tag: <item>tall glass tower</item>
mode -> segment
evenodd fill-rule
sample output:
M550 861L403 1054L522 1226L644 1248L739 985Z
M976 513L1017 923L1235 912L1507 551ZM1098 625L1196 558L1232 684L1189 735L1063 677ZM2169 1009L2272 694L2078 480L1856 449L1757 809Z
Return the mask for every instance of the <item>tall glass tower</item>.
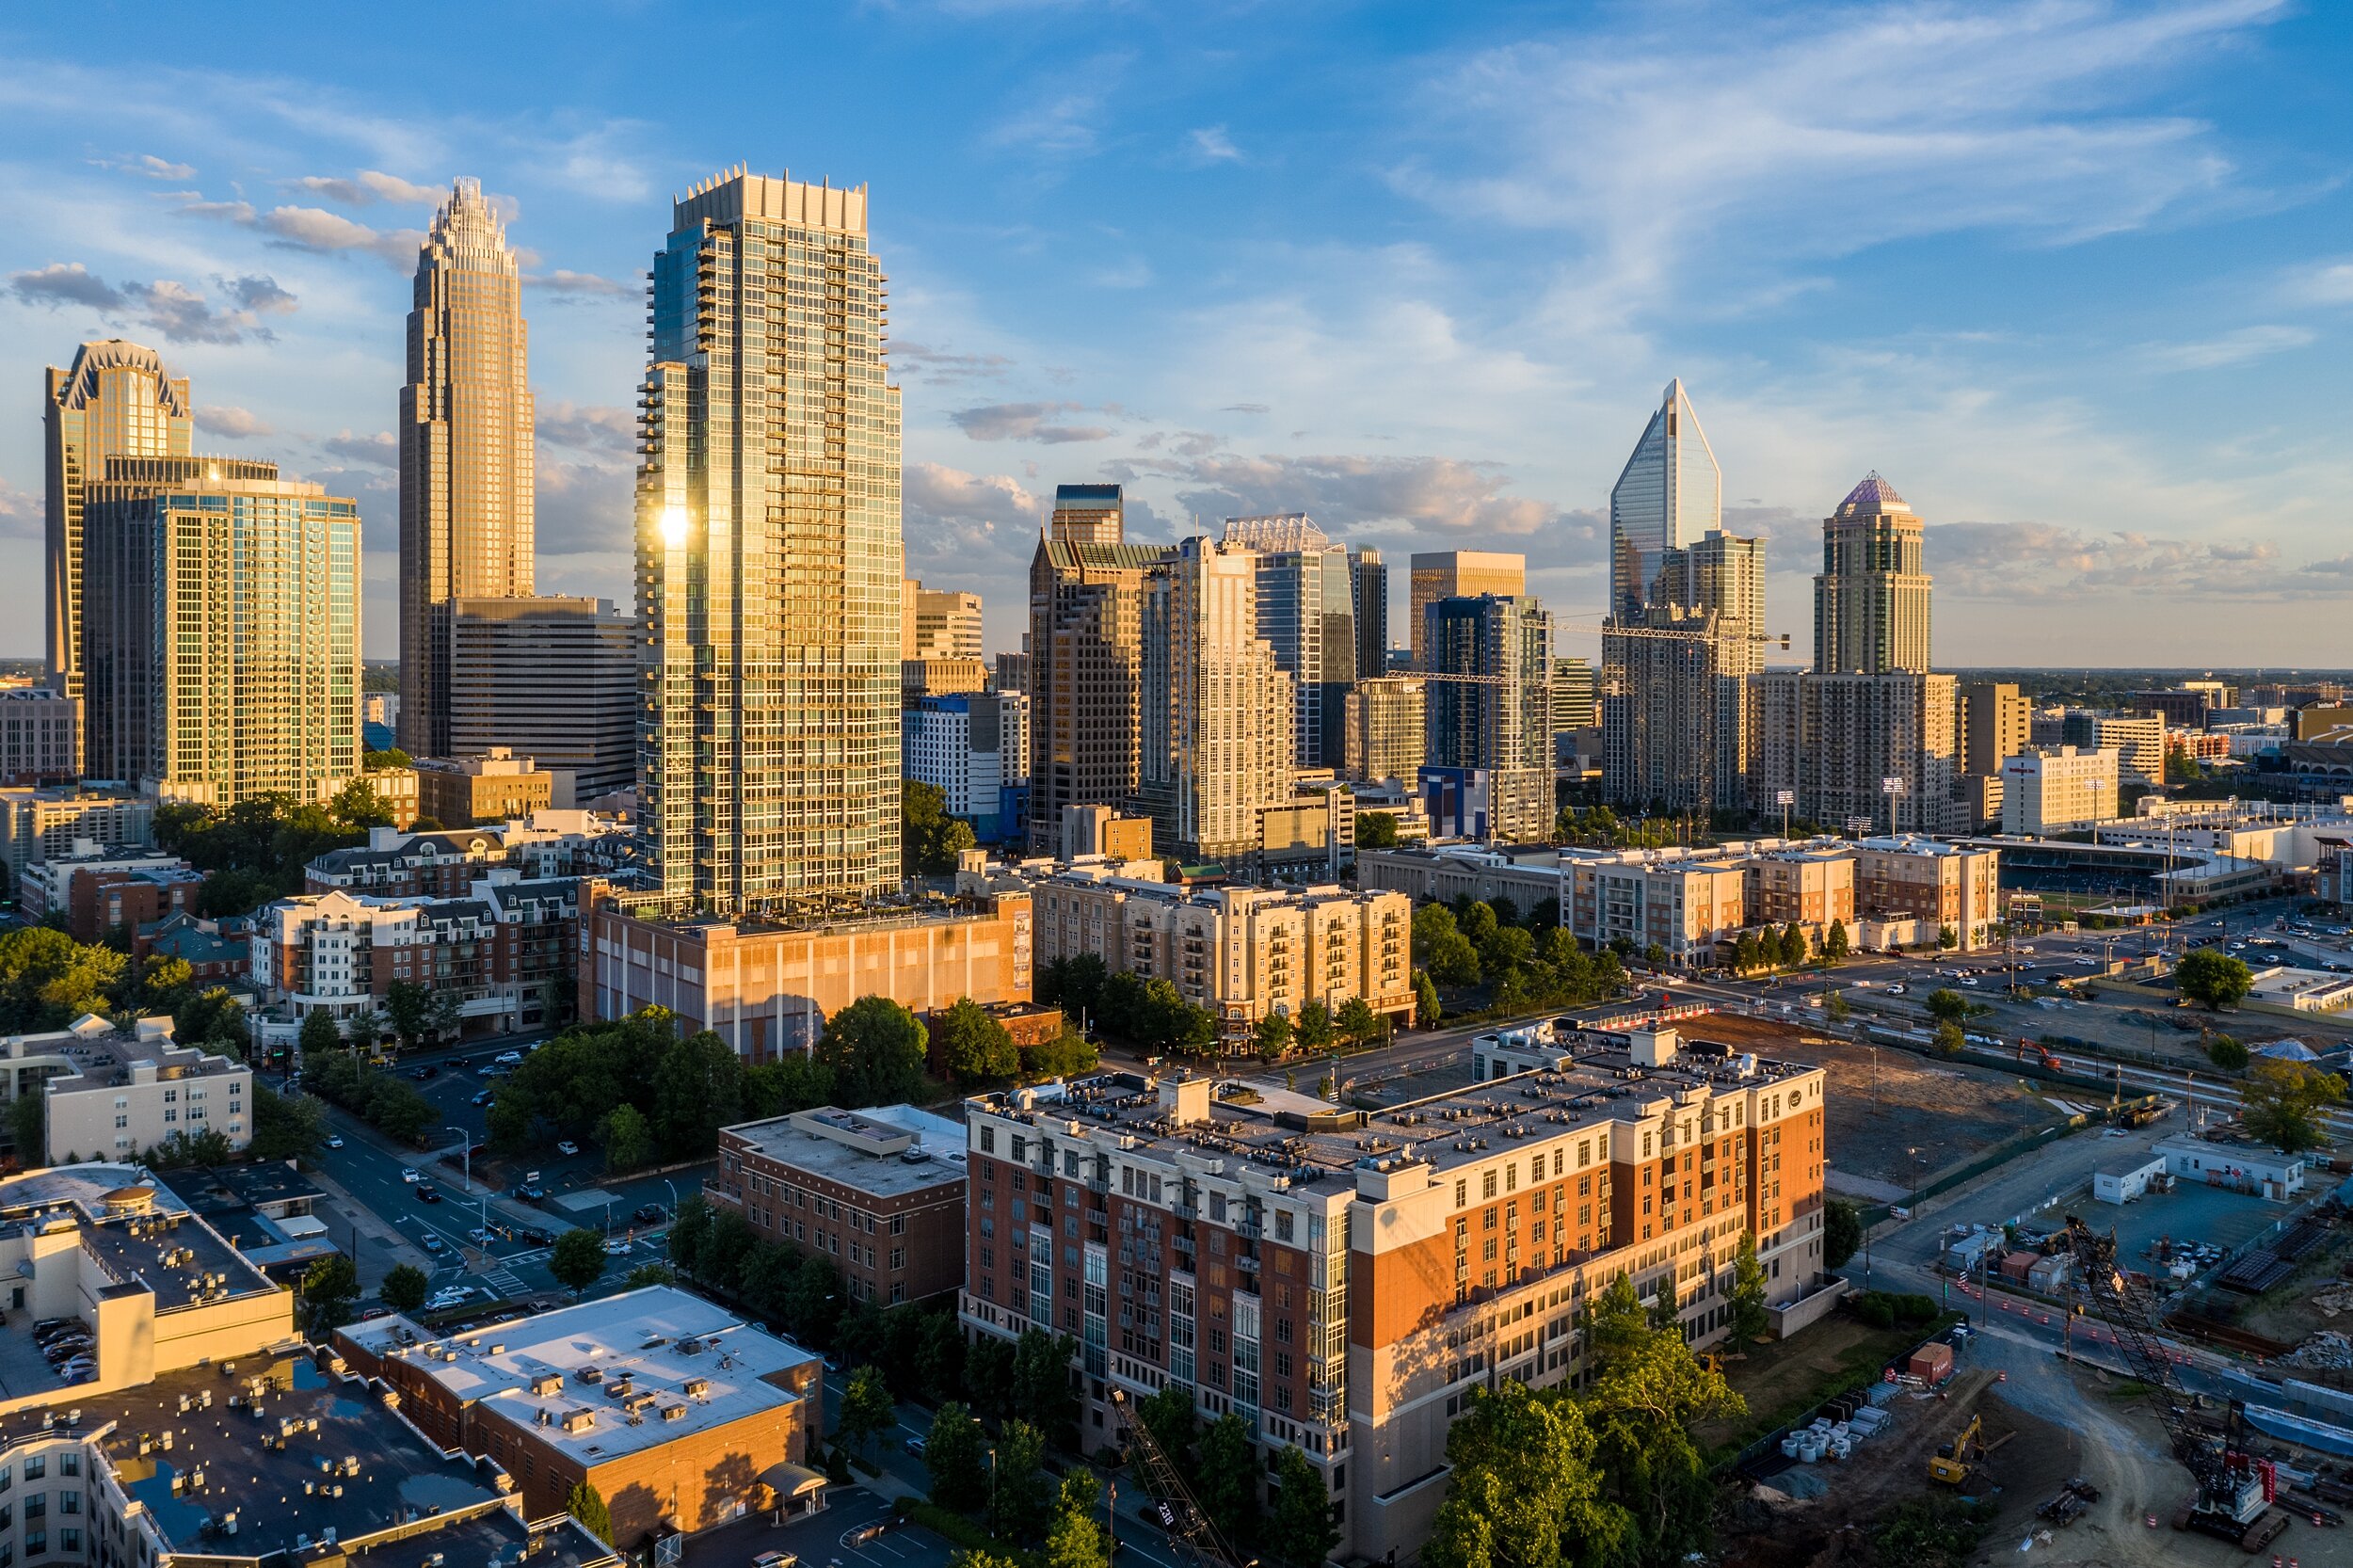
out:
M696 185L680 200L649 283L650 364L642 392L642 453L637 501L637 567L643 672L639 776L642 823L671 908L726 914L808 914L896 889L900 881L901 413L899 389L886 380L884 276L868 245L868 192L750 174L739 168Z
M1611 493L1610 614L1637 616L1642 611L1664 551L1689 546L1721 525L1721 472L1679 378L1671 381Z
M192 451L189 382L168 375L156 350L117 339L83 343L68 369L47 369L44 408L46 460L47 668L68 696L83 696L84 509L88 488L104 479L108 456L147 457L185 456Z

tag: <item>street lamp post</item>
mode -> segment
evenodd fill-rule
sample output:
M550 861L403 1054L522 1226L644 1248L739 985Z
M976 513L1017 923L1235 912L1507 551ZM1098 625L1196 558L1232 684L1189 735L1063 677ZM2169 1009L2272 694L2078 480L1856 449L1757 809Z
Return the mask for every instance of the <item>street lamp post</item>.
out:
M670 1208L670 1212L673 1223L677 1220L679 1209L679 1200L674 1184L669 1178L664 1177L664 1184L669 1192L671 1201Z

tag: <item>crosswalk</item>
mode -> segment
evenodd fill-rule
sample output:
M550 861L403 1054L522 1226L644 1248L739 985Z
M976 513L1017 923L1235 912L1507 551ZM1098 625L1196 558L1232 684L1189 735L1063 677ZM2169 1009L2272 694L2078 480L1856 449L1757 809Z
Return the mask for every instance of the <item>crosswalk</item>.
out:
M502 1298L511 1298L528 1293L530 1288L518 1276L509 1270L502 1267L490 1270L479 1276L480 1281Z

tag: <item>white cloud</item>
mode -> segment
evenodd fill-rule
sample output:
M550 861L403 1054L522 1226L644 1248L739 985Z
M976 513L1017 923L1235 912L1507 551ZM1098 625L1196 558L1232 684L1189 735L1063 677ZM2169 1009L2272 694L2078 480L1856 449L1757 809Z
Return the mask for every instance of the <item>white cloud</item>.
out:
M8 291L21 301L54 309L74 304L114 318L137 320L171 342L233 344L251 337L268 342L274 335L260 323L261 315L290 313L297 308L295 296L265 276L216 280L235 303L233 308L216 307L203 295L175 280L109 284L80 263L53 264L10 275Z
M196 169L190 165L169 161L153 154L138 154L118 158L91 158L91 162L99 166L161 181L184 183L195 177Z
M252 412L241 407L216 404L199 399L192 413L196 426L206 433L232 439L245 439L274 434L272 426Z
M2026 520L2013 523L1960 522L1932 526L1926 532L1928 563L1938 597L2066 602L2089 595L2131 594L2162 602L2220 599L2275 599L2340 589L2297 581L2298 577L2333 570L2329 562L2291 568L2282 563L2281 547L2268 540L2197 541L2120 530L2102 533Z
M2291 278L2285 292L2291 300L2299 303L2325 305L2353 304L2353 261L2335 261L2318 264L2301 270Z
M1104 120L1127 64L1125 58L1106 56L1079 63L1067 72L1058 72L1034 81L1026 90L1021 104L984 135L984 145L1055 160L1078 158L1094 152L1099 144Z
M2316 334L2309 328L2278 325L2247 327L2197 342L2150 344L2143 349L2142 359L2150 368L2161 371L2194 371L2236 366L2263 358L2306 346L2315 341Z
M580 298L640 298L643 293L641 286L607 279L596 274L555 268L546 273L526 278L525 281L554 296Z
M1058 416L1090 411L1084 404L1062 401L1011 403L982 406L954 411L949 418L969 438L986 441L1011 440L1053 444L1104 440L1114 433L1110 427L1057 423Z
M121 293L79 263L52 264L10 275L8 291L24 302L55 306L70 303L101 309L117 309L122 304Z
M1221 162L1244 162L1244 155L1232 140L1225 124L1194 128L1189 133L1186 146L1193 160L1204 165Z
M536 435L540 441L589 452L627 456L634 452L636 440L635 415L632 409L614 406L580 405L568 400L540 404L536 412Z
M375 170L362 170L351 177L307 176L280 183L289 188L303 190L349 206L365 206L380 201L437 206L444 195L440 187L413 183L396 176Z
M1807 263L1919 235L1988 229L2061 243L2139 227L2215 195L2233 171L2207 124L2178 116L2118 113L2119 98L2286 13L2283 0L2189 0L2130 6L2104 0L2017 0L1972 7L1912 5L1801 9L1659 8L1625 34L1491 48L1437 75L1420 99L1430 125L1461 148L1471 175L1435 171L1417 154L1399 168L1397 182L1441 210L1573 234L1583 244L1565 264L1562 308L1592 317L1658 306L1704 275L1715 287L1772 285Z
M356 435L347 428L334 436L326 438L316 443L325 451L346 459L385 468L396 468L398 463L398 444L392 432L381 432L371 435Z

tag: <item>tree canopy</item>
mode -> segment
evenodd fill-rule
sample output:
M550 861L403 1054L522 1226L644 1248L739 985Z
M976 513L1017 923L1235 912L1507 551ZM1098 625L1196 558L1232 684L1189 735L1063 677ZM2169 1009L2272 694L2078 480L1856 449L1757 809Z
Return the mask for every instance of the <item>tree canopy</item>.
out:
M2299 1153L2329 1142L2324 1113L2345 1098L2345 1080L2306 1063L2261 1057L2252 1063L2241 1086L2243 1119L2248 1133L2289 1154Z
M2252 987L2252 973L2246 962L2215 948L2202 948L2185 955L2177 968L2175 978L2180 994L2215 1011L2236 1004L2247 997Z
M1023 1070L1022 1055L1003 1024L969 997L961 997L939 1017L937 1027L942 1064L959 1083L968 1085L1013 1078Z
M938 786L903 778L903 875L947 875L955 872L960 852L972 848L977 840L970 824L946 814L946 794Z
M869 996L856 1000L829 1018L814 1050L815 1059L831 1072L839 1102L851 1108L922 1099L928 1039L922 1025L911 1011L888 997Z

